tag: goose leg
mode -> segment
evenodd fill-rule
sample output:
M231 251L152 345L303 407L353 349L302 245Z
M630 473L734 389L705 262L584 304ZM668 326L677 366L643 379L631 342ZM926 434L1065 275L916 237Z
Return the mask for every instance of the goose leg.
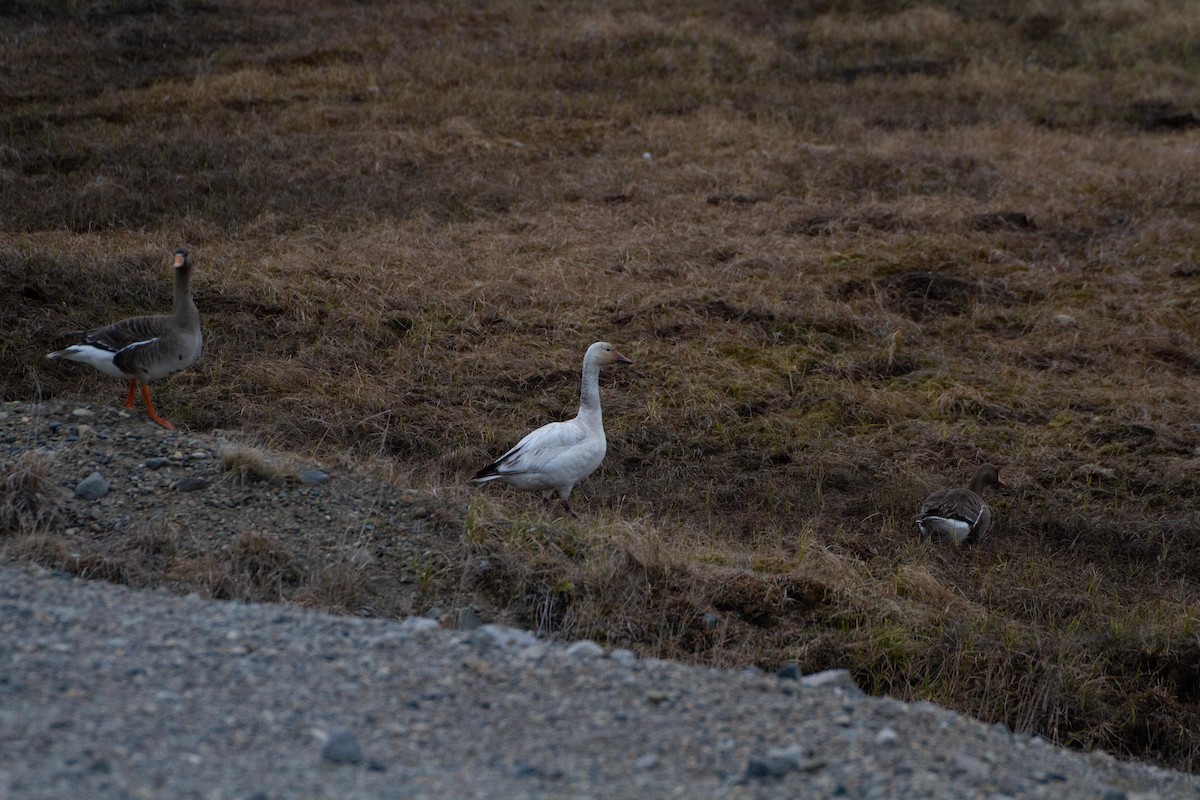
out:
M171 431L175 430L174 426L169 422L163 419L158 415L152 402L150 390L148 385L143 384L141 388L144 401L149 418L166 429Z
M135 391L137 383L136 379L130 379L128 382L128 390L126 399L124 404L124 408L131 409L135 408Z
M578 518L578 515L574 512L570 506L568 499L565 497L560 498L562 506L565 510L571 517Z

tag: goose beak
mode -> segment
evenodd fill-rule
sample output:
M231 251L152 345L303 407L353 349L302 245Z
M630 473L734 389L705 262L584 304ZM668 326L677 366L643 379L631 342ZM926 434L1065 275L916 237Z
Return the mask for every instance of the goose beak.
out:
M183 266L185 262L185 256L178 253L174 255L174 268L179 268Z
M632 360L628 358L619 352L614 350L613 353L613 363L618 364L633 364Z

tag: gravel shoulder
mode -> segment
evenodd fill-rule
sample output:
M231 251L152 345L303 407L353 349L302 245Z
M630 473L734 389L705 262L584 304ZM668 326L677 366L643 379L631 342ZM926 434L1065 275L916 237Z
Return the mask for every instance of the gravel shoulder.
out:
M592 643L550 644L519 631L492 626L454 633L425 618L391 621L330 616L289 606L207 601L53 575L35 566L0 568L0 795L13 798L124 797L222 798L771 797L1146 798L1192 797L1200 790L1196 777L1059 749L924 703L911 704L864 696L838 672L791 680L755 671L725 672L603 651Z
M466 632L443 627L469 599L422 584L419 573L451 553L458 537L438 522L438 501L350 473L319 484L237 482L220 465L218 439L204 434L168 433L116 408L7 403L0 406L0 461L36 448L55 454L53 480L67 496L60 538L93 575L112 569L124 586L21 563L0 566L0 798L357 798L634 797L1091 798L1142 800L1200 796L1200 778L1100 755L1074 753L933 706L864 696L843 672L786 678L757 671L721 671L637 657L584 642L563 646L490 623ZM145 583L176 591L138 589L139 573L114 556L135 542L167 541L177 564L196 564L251 533L293 564L331 560L355 568L355 584L380 584L370 595L388 618L333 616L288 605L204 600L160 575ZM74 491L95 470L110 487L90 500ZM503 620L499 612L477 606L484 621Z

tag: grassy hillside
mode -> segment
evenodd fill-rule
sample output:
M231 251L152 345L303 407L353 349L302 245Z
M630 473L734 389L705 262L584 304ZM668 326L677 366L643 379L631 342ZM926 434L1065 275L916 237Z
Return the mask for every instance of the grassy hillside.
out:
M20 2L0 3L0 383L2 399L122 397L116 381L41 359L59 333L170 305L169 252L190 246L208 339L203 363L158 389L162 413L191 429L242 428L279 449L383 466L442 495L468 557L446 569L527 625L706 664L851 668L868 690L931 700L1058 741L1200 770L1200 422L1200 181L1200 5L1180 0L1055 3L761 2L418 3ZM579 521L542 515L536 499L464 481L530 428L572 413L583 349L603 337L636 361L603 378L609 458L575 498ZM912 514L930 489L964 482L979 462L995 461L1010 490L992 497L998 526L978 550L955 552L917 545Z

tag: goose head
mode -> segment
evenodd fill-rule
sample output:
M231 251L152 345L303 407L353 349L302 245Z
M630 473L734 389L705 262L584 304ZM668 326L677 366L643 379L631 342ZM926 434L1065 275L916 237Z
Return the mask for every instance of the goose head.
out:
M999 480L999 475L998 468L991 464L983 464L976 471L970 483L970 489L978 494L985 486L994 486L1000 489L1008 488Z
M185 248L178 248L173 255L173 267L177 270L189 266L189 251Z
M633 364L631 360L619 352L610 344L606 342L596 342L589 347L585 357L585 361L601 366L613 364Z

